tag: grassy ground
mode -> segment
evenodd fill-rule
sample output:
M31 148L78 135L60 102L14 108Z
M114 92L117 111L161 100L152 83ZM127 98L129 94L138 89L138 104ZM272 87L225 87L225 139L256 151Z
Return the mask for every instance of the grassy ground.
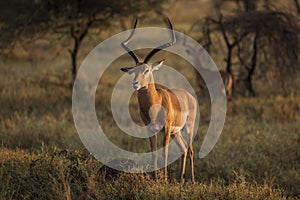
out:
M245 176L236 174L234 179L228 183L220 178L215 181L207 182L186 183L183 186L175 180L168 182L164 182L162 178L155 182L149 175L129 174L121 174L114 178L107 178L104 174L99 172L100 163L90 157L84 156L76 151L46 152L35 154L20 150L14 151L2 148L0 152L1 174L0 174L2 182L0 189L1 195L1 199L97 199L177 199L242 199L284 199L284 189L274 189L267 183L260 184L248 182Z
M158 198L167 199L171 198L214 199L263 199L267 198L274 199L298 197L300 193L299 186L300 181L299 146L300 98L297 88L287 96L271 93L262 93L257 97L235 97L233 101L229 102L226 123L219 141L213 151L203 159L195 158L195 173L197 182L193 185L188 182L181 186L178 182L180 160L170 166L170 182L166 183L160 179L156 183L148 175L122 174L113 178L105 178L105 174L100 170L101 164L89 155L83 146L75 130L71 110L71 92L68 87L68 77L65 71L61 71L61 61L56 61L58 66L46 71L39 65L35 65L30 61L12 59L1 65L0 101L1 105L0 118L0 136L2 145L0 153L1 175L0 194L2 199L31 198L44 198L57 199L115 198L132 199ZM125 149L133 151L149 151L148 140L133 139L127 136L118 129L112 126L113 120L109 118L109 100L97 100L104 96L109 96L110 90L105 90L101 94L97 91L96 106L99 110L98 116L107 116L99 119L105 121L106 133L116 144ZM203 101L201 107L202 122L193 145L197 156L209 119L209 108ZM112 76L108 73L104 78L109 85ZM193 79L192 75L187 74L188 78Z

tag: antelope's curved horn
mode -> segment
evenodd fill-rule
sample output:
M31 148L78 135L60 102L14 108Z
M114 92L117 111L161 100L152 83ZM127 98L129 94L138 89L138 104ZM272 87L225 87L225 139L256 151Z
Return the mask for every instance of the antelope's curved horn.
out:
M127 45L130 41L135 31L137 23L137 19L136 19L133 25L132 31L128 38L124 41L121 44L122 48L124 48L132 58L133 58L136 63L136 64L140 62L140 61L138 57L134 52L134 51L130 49Z
M169 19L170 18L166 18L166 20L170 30L171 30L172 41L161 45L152 50L146 57L144 61L144 63L148 63L151 58L158 52L161 50L171 46L175 44L176 42L175 33L173 29L173 27Z

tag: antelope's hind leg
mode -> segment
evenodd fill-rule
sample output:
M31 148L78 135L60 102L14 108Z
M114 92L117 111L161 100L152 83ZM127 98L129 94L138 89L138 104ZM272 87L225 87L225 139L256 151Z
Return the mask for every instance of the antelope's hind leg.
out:
M167 182L168 176L167 170L168 156L169 143L170 141L171 133L169 129L166 129L165 132L164 143L163 157L164 163L164 177Z
M191 182L193 183L195 182L194 173L194 155L193 148L192 144L194 136L194 130L195 118L196 114L194 115L189 117L187 121L187 129L186 127L187 134L189 138L188 139L188 151L190 162L191 178Z
M182 152L183 152L182 157L181 167L180 180L181 183L184 183L184 178L186 177L184 177L186 165L187 149L187 145L186 143L182 137L181 132L179 132L175 134L174 133L174 137L177 144Z

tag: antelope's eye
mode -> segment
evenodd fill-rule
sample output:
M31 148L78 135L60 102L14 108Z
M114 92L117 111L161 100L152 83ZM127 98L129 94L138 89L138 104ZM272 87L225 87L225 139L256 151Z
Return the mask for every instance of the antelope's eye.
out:
M149 71L149 69L145 69L144 74L147 74Z

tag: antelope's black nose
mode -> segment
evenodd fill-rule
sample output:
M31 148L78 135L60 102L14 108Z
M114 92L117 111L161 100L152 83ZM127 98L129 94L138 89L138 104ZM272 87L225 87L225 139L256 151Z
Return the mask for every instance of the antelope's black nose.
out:
M139 84L138 83L137 81L133 81L132 84L133 89L137 90L135 89L137 89Z

